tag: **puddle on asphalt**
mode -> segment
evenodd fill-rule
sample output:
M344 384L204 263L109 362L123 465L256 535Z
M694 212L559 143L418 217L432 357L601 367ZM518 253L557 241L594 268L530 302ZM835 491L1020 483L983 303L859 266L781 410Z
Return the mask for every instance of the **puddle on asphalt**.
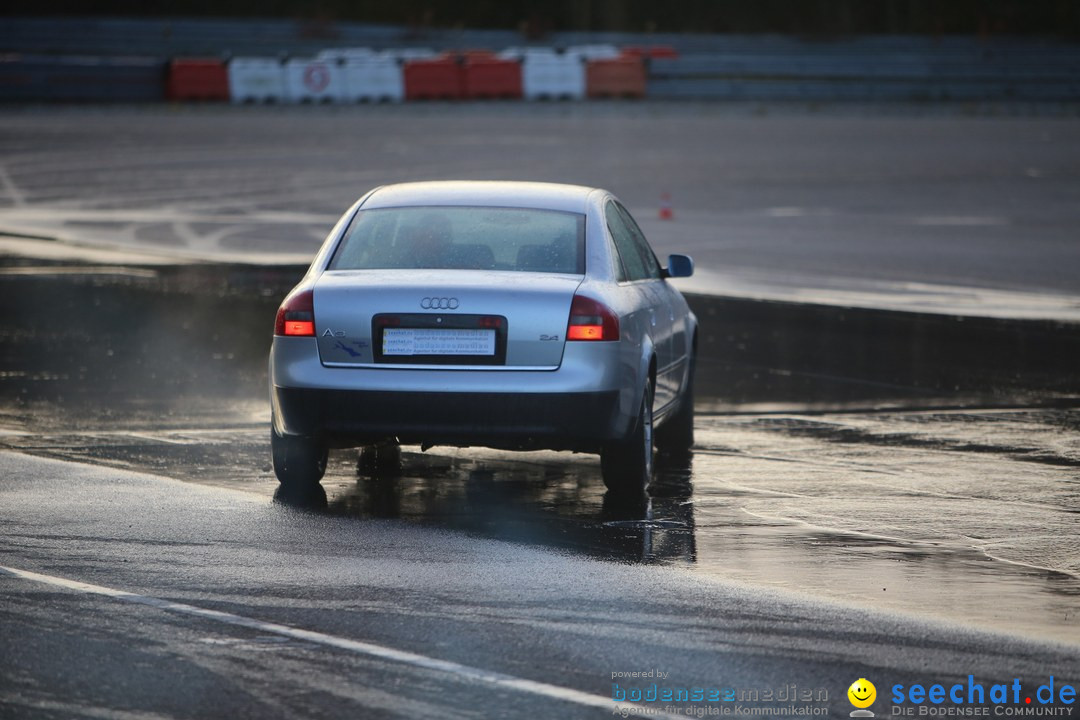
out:
M1013 347L1030 343L1025 384L995 351L950 349L953 334L963 343L972 326L933 318L917 329L901 328L898 315L799 310L785 318L783 304L696 300L695 308L703 322L697 454L688 465L660 467L647 504L619 502L604 492L597 458L586 455L405 448L399 462L358 464L357 452L334 452L322 493L313 498L279 498L302 510L357 519L383 518L572 552L607 561L672 565L722 578L966 622L999 630L1080 643L1080 541L1074 520L1080 511L1080 415L1069 347L1077 344L1074 329L1059 341L1052 323L1017 325L982 319L984 333ZM153 273L0 273L0 447L142 471L263 494L269 500L277 489L269 461L265 363L274 308L295 277L251 268L158 269ZM876 320L882 325L866 338L906 332L924 344L885 364L876 362L897 347L852 347ZM911 407L1026 404L1044 405L1025 409L914 412ZM950 353L973 362L970 372L933 364ZM821 407L874 409L878 411L808 414ZM771 414L731 414L765 406ZM807 329L820 333L807 353Z
M774 461L750 458L719 468L714 457L699 455L687 466L660 468L646 505L619 504L604 491L597 463L589 457L550 453L512 454L481 450L433 450L423 454L406 447L400 470L357 473L355 455L337 452L318 498L283 499L301 509L358 519L385 518L573 552L619 562L675 565L716 577L962 622L1000 631L1079 642L1080 580L1075 574L1018 564L944 531L927 536L927 525L899 515L880 525L873 519L859 526L828 525L833 499L808 487L797 489L780 479L807 472L796 457L787 458L787 468ZM893 491L867 493L865 479L849 471L832 476L836 495L856 487L850 506L855 512L863 505L888 506ZM925 497L897 510L935 515L940 527L949 525L949 505ZM1077 558L1077 547L1067 524L1057 548ZM801 507L803 516L781 511ZM986 512L995 512L990 501L982 501ZM1004 532L1002 527L987 527L990 534Z

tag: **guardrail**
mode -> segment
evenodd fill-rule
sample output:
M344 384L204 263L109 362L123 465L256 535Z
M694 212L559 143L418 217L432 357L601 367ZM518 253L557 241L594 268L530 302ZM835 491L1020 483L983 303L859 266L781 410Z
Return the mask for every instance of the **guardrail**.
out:
M160 60L145 58L113 58L70 56L32 56L0 57L0 101L33 101L98 102L102 101L131 102L162 101L165 97L166 64Z
M725 53L687 55L676 59L655 59L650 66L649 95L656 98L684 99L917 100L1040 100L1067 101L1080 99L1080 48L1066 45L1023 45L1010 43L994 46L951 44L945 48L922 42L915 53L913 44L907 50L870 43L849 42L828 45L775 43L760 46L755 53L744 47Z

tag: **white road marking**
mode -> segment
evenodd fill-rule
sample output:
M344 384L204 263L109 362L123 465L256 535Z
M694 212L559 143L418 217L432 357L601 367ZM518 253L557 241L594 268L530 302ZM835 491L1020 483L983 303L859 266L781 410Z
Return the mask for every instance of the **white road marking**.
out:
M154 270L121 266L53 266L19 266L0 268L0 275L9 276L44 276L67 275L116 275L145 278L156 278L158 273Z
M26 207L26 198L24 193L17 187L6 168L0 164L0 187L12 202L15 207Z
M99 595L122 601L149 606L163 610L282 636L358 654L401 663L420 668L448 673L469 681L478 682L584 706L600 708L608 711L625 710L639 714L646 710L649 717L672 718L683 717L661 712L657 708L624 702L617 702L607 697L482 669L383 646L348 639L327 634L259 620L242 616L68 579L4 566L0 566L0 574L89 594Z
M203 233L196 232L192 227L192 223L185 221L181 222L174 222L171 226L173 233L191 249L214 249L220 247L221 240L226 237L246 231L256 226L240 224L228 226L214 231Z
M197 444L198 440L178 439L170 438L155 434L132 432L120 433L121 436L150 441L151 442L176 445L188 445Z

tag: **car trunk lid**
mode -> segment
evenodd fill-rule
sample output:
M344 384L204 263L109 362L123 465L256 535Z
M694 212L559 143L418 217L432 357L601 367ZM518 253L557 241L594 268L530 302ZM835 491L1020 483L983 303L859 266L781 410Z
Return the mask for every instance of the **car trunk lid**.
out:
M399 366L433 365L464 368L487 367L554 369L561 363L569 313L574 294L583 278L577 275L496 271L410 269L329 271L321 275L314 289L314 316L320 356L324 364L335 366Z

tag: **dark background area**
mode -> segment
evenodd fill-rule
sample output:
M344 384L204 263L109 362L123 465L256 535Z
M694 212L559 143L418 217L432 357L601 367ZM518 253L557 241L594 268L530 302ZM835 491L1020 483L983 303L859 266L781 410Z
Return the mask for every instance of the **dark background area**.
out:
M849 34L991 35L1014 34L1080 37L1080 2L1065 0L687 0L666 3L649 0L365 0L190 0L180 5L162 0L99 0L89 5L85 0L7 0L0 14L45 16L214 17L288 18L310 23L312 32L331 32L334 21L403 25L419 29L452 27L518 29L529 38L542 39L547 33L561 31L675 32L700 33L774 33L827 37Z

